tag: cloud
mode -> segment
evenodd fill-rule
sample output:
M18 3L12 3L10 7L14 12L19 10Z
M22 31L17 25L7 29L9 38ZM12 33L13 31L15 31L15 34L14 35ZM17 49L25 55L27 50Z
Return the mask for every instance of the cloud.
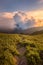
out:
M43 3L43 0L38 0L39 5L40 4Z
M33 19L43 19L43 10L37 10L35 11L30 11L26 12L27 16L27 17L31 18L31 16L35 18Z
M41 19L37 20L35 25L37 26L35 27L39 26L43 26L43 19L39 20Z
M0 15L0 17L11 19L13 18L13 12L1 12Z
M19 25L20 28L24 29L29 28L35 26L36 23L34 18L32 16L31 19L27 18L27 17L26 13L21 12L17 12L19 13L16 13L14 17L15 23Z
M43 10L37 10L35 11L28 11L26 12L20 11L15 14L14 19L17 25L18 23L20 27L25 28L32 27L39 26L43 26ZM40 21L41 21L41 22L40 23ZM40 24L41 25L39 25L39 24Z
M0 15L0 30L4 30L2 29L7 30L13 30L11 29L15 28L15 23L13 19L13 16L11 16L11 13L0 13L1 17Z
M43 10L38 11L40 10L36 11L25 11L27 12L22 11L10 12L4 12L0 13L0 29L11 30L15 29L17 26L17 24L20 28L25 29L32 27L43 26Z
M9 20L11 19L4 18L1 18L0 21L0 29L11 30L9 29L13 30L11 29L15 28L15 23L13 19Z
M13 18L13 17L12 13L4 13L3 16L4 18L8 18L9 19Z

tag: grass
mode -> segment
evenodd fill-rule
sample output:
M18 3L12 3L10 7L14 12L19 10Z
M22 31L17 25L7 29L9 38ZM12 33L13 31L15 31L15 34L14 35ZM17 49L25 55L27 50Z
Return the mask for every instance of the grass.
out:
M18 48L20 49L20 48L24 47L26 49L26 53L25 51L24 56L25 56L27 61L27 65L43 65L43 34L33 35L29 35L15 34L1 34L0 32L0 65L17 65L18 61L19 62L17 59L16 57L15 59L15 56L19 58L20 60L20 56L21 57L24 55L21 56L20 51L19 53Z

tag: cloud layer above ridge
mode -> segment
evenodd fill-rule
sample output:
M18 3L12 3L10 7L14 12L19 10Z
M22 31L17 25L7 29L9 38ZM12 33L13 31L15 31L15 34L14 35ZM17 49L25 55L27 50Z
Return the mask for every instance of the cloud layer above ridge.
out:
M10 12L3 12L1 13L0 11L0 29L4 29L9 30L7 29L12 30L17 27L16 25L18 24L20 28L24 29L32 27L41 26L43 26L43 10L39 10L41 11L25 11L27 12L22 11Z

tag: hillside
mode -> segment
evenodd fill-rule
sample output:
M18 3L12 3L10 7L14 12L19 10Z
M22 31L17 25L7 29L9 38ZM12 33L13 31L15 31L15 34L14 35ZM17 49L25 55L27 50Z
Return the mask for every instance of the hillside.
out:
M29 35L15 34L4 34L0 33L0 65L43 65L43 34L34 35L33 37L33 35Z
M32 33L32 35L34 35L43 34L43 30L39 31L37 31Z
M38 31L42 32L41 31L43 30L43 26L41 27L34 27L26 29L21 32L24 34L32 34L33 32L33 34Z
M31 34L38 31L42 31L43 30L43 26L39 27L35 27L24 29L20 28L18 24L16 29L15 27L13 30L8 29L10 30L3 30L5 29L1 30L0 29L0 33L4 33L13 34Z

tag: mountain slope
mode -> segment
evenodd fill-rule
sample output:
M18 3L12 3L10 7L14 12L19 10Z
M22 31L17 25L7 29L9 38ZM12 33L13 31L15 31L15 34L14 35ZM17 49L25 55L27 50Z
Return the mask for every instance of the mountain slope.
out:
M16 28L11 31L9 30L10 31L4 30L0 30L1 33L9 33L16 34L14 33L21 34L28 34L37 33L37 31L41 31L39 32L43 33L42 30L43 32L43 27L34 27L26 29L25 30L18 27Z
M25 30L24 29L22 33L25 34L31 34L37 31L42 31L43 29L43 27L32 27L34 28L29 28Z
M34 35L43 34L43 30L38 31L34 32L31 34Z

